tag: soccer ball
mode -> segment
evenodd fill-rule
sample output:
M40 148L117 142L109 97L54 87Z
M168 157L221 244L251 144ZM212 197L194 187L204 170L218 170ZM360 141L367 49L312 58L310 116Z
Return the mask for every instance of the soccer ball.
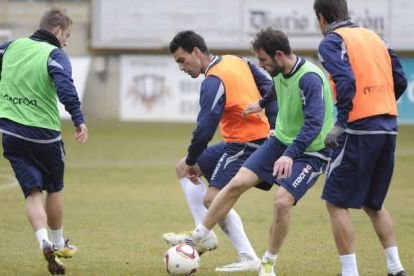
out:
M191 275L195 274L197 269L200 265L200 258L197 251L190 245L181 244L172 247L167 251L164 257L164 261L165 267L167 271L170 275L179 276L184 276Z

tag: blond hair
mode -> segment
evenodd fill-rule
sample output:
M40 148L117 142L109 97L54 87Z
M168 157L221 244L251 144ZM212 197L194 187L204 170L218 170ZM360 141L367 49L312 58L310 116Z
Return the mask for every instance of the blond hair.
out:
M62 30L66 30L69 26L71 26L73 22L71 18L69 17L66 9L61 7L52 6L51 9L45 12L40 21L39 27L40 29L44 29L48 31L52 31L55 27L60 26L61 26Z

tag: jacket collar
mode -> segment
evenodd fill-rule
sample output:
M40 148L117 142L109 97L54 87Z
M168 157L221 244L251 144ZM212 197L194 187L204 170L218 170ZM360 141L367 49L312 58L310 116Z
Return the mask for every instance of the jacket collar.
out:
M59 48L61 48L60 42L54 34L48 31L43 29L40 29L36 31L30 38L35 40L37 41L41 41L46 42Z
M328 25L326 31L325 36L333 32L335 29L343 27L356 26L355 24L348 20L344 20L346 21L335 21Z

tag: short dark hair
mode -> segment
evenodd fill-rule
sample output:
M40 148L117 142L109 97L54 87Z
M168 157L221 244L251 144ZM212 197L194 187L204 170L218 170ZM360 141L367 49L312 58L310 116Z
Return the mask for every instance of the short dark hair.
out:
M203 37L191 30L185 30L187 31L182 31L175 35L175 36L171 42L170 41L169 49L172 54L176 52L179 47L180 47L185 51L188 53L192 53L193 49L196 47L200 49L202 53L206 54L210 54L210 52L207 46Z
M282 51L286 55L291 55L292 53L290 46L289 41L286 35L282 31L273 29L272 27L266 27L268 28L261 29L256 35L253 41L252 40L252 45L254 50L258 50L262 49L270 56L274 56L276 51Z
M346 0L315 0L314 5L314 10L316 14L317 18L319 13L322 14L325 19L329 24L336 21L340 21L349 20L350 18L349 14Z
M39 28L44 29L48 31L52 31L55 27L60 26L61 26L62 30L66 30L66 29L73 24L72 19L69 17L66 9L61 7L52 6L51 9L45 12L40 21Z

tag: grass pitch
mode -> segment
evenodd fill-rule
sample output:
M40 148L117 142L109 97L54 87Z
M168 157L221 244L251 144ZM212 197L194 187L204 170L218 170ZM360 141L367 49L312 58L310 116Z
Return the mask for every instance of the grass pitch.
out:
M65 238L71 238L79 251L73 259L63 260L68 275L166 275L163 264L163 257L168 248L162 237L163 232L189 230L195 226L175 174L175 163L185 155L194 125L179 124L105 123L93 122L88 124L90 138L85 146L76 145L73 135L73 129L70 123L63 123L63 133L67 156L67 165L65 177L65 215L64 228ZM277 275L335 275L341 270L331 231L328 214L320 197L324 181L321 177L318 182L293 210L291 230L279 256L277 263ZM47 275L48 273L33 232L25 215L24 198L14 179L9 163L2 157L0 164L0 275ZM394 220L401 259L409 275L414 274L414 184L414 147L412 143L414 135L414 126L401 126L398 138L395 172L391 188L385 203ZM236 209L243 220L246 231L258 255L261 256L267 247L269 225L272 218L274 188L269 192L250 190L237 202ZM356 249L360 275L386 275L385 256L367 217L362 211L352 211L356 240ZM235 261L237 254L218 226L216 232L221 242L217 251L204 254L197 275L217 275L214 267ZM254 273L239 273L236 275L257 275Z

